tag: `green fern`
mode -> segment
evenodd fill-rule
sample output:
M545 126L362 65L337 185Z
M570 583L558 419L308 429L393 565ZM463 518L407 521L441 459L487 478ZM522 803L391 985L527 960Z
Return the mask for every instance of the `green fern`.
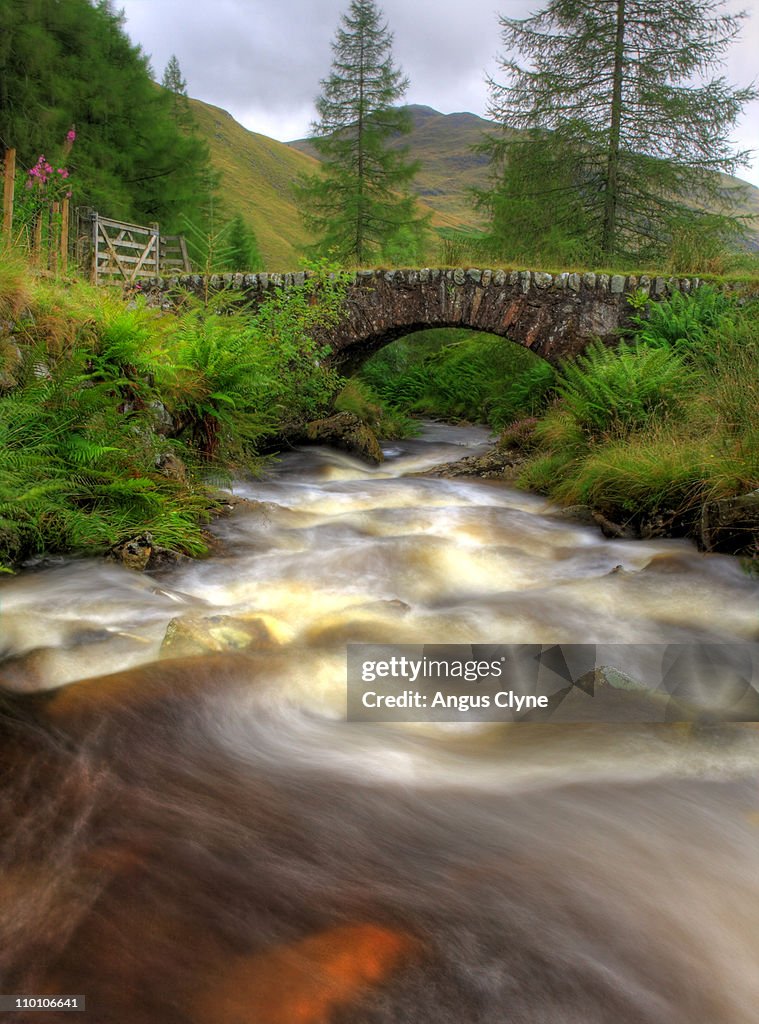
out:
M399 340L376 355L362 368L361 376L384 401L395 408L447 418L486 422L497 430L521 416L533 415L546 405L554 380L554 371L549 365L524 349L506 340L465 330L431 330Z
M622 343L615 349L609 349L597 342L589 347L582 357L563 363L556 390L566 408L581 427L593 434L617 433L640 426L657 410L662 411L673 406L683 397L688 385L688 374L681 358L667 348L652 349L643 344L630 345Z
M721 291L708 286L702 286L690 295L675 291L668 299L648 304L647 315L636 315L633 319L636 340L652 348L668 348L686 356L709 356L709 343L715 331L727 329L734 324L735 302Z

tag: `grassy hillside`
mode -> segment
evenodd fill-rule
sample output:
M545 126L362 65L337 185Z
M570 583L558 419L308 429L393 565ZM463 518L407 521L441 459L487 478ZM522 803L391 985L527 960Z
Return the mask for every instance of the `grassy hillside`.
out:
M470 113L443 114L427 106L409 105L413 128L411 135L398 139L396 145L407 145L411 158L421 161L421 168L414 184L415 192L435 211L456 221L464 228L479 228L483 222L470 205L469 190L473 187L484 187L487 183L488 160L484 155L473 152L472 148L496 127L494 123ZM726 187L744 186L745 198L739 211L745 215L759 217L759 189L749 183L725 176ZM313 157L318 155L307 138L288 143L293 149ZM759 219L747 233L754 247L759 249Z
M411 115L413 129L410 135L397 139L396 146L407 146L412 159L420 161L421 168L413 184L414 189L423 202L443 217L450 219L451 225L462 229L482 227L481 218L472 208L468 195L469 188L486 185L488 160L483 154L474 153L472 149L493 126L491 122L470 113L442 114L428 106L410 105L408 109ZM309 139L300 139L287 144L294 149L315 158L317 154Z
M304 247L311 239L304 229L293 193L293 182L300 173L312 173L316 166L315 151L307 139L284 144L246 129L224 110L197 100L190 101L200 133L210 147L213 168L220 173L220 222L239 212L255 231L265 264L269 270L292 269L299 261ZM472 150L493 124L471 113L442 114L427 106L410 106L414 129L409 136L398 140L396 145L408 145L411 157L422 163L414 185L421 209L430 212L432 227L469 231L483 226L469 202L469 189L486 184L488 159ZM759 215L759 189L747 184L746 213ZM434 240L427 257L433 263L442 257ZM759 249L759 221L752 235Z
M310 153L247 130L223 109L192 99L190 103L200 134L209 145L213 169L220 173L220 222L239 212L255 231L264 262L268 270L290 270L298 265L303 249L311 240L302 223L293 192L293 182L300 173L313 173L318 163ZM471 224L471 213L455 197L449 208L435 197L420 193L420 208L430 213L432 226L465 229ZM441 197L453 183L449 181L441 186ZM439 162L446 164L444 155Z
M295 267L303 247L310 239L302 224L292 191L292 183L299 173L312 172L315 166L313 158L265 136L248 131L223 109L192 99L191 108L201 135L209 145L213 169L220 173L220 219L239 212L255 231L259 247L268 270L286 270Z

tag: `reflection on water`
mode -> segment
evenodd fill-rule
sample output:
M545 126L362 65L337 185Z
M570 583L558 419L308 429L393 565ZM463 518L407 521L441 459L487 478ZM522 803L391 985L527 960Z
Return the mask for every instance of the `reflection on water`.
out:
M400 1021L574 1024L748 1024L759 1019L759 749L751 727L695 734L683 727L561 726L372 726L345 723L345 643L353 641L459 643L752 640L758 637L757 588L728 557L699 555L688 542L607 542L594 531L544 514L543 500L488 482L412 475L485 444L484 432L431 425L424 438L395 444L384 465L374 470L329 449L290 452L263 482L237 488L252 503L215 527L225 544L221 555L151 578L98 562L73 561L0 583L0 682L15 693L0 704L0 828L0 992L78 992L88 995L87 1019L103 1024L338 1024ZM158 661L168 625L181 639L210 622L233 651ZM47 1023L70 1018L48 1013L16 1018Z

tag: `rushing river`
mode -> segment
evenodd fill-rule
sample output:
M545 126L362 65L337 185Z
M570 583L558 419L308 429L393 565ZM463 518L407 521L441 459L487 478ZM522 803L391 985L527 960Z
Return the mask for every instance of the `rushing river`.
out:
M759 738L751 725L698 730L683 725L383 725L345 722L346 643L649 643L759 639L759 592L734 559L701 555L686 541L620 542L547 513L542 500L487 480L420 478L423 469L484 448L485 432L430 425L422 438L395 444L376 470L328 448L291 452L262 481L235 489L251 501L215 525L219 552L157 576L140 575L102 561L64 561L0 582L0 685L13 692L0 701L0 994L85 994L85 1020L103 1024L747 1024L759 1021ZM71 1021L68 1013L0 1013L0 1022Z

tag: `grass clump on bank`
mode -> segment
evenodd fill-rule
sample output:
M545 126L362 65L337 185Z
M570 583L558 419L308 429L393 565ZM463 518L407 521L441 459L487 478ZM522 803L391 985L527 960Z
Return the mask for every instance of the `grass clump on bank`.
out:
M694 533L705 503L746 494L759 487L759 301L740 303L705 286L690 296L679 295L649 307L636 317L633 336L614 350L593 345L583 357L564 365L557 380L555 401L541 417L534 430L535 451L530 454L518 482L567 504L589 504L611 519L637 525L656 516L675 533Z
M157 545L196 556L205 550L202 525L212 504L206 482L260 466L259 443L283 424L298 424L324 412L342 382L337 373L317 361L314 334L337 320L342 285L323 268L301 288L277 294L256 311L217 301L211 309L179 296L176 314L150 308L141 297L127 305L120 296L87 285L37 280L17 257L0 255L0 567L9 568L37 553L72 551L98 553L148 530ZM319 303L310 301L318 288Z
M395 439L414 436L421 430L418 422L398 408L385 401L363 379L353 378L347 381L344 387L335 398L334 407L336 412L347 412L356 416L374 432L378 439Z

